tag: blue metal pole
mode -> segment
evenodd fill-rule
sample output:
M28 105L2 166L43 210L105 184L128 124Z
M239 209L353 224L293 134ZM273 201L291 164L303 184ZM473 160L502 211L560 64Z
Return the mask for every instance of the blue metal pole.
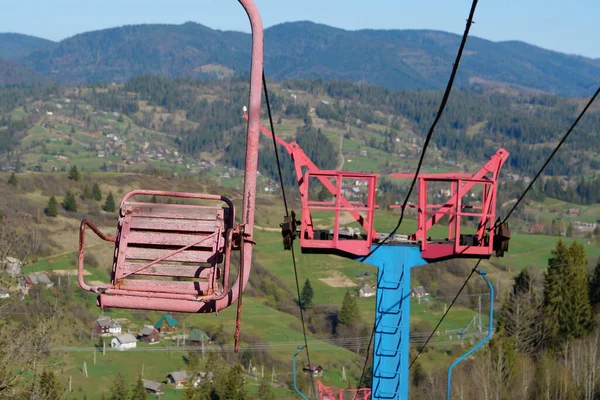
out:
M378 283L376 303L376 311L373 350L372 400L408 400L409 384L409 368L410 308L410 270L414 267L427 264L427 260L422 259L420 247L415 245L393 244L382 246L368 258L364 262L378 267Z
M451 376L453 368L469 356L478 349L490 339L492 335L493 331L493 321L494 299L494 289L491 283L487 278L486 271L482 270L477 271L487 284L490 290L490 306L489 317L488 332L485 338L465 354L458 359L450 366L448 370L447 385L447 400L451 400Z
M303 346L299 346L297 351L294 355L292 360L293 372L293 383L295 391L305 400L310 400L298 389L297 385L296 376L296 356L302 351L304 347Z

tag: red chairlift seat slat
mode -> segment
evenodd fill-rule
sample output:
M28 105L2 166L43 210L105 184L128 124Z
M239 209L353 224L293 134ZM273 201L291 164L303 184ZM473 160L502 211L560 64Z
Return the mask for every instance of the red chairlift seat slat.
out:
M137 190L126 194L120 206L117 234L115 238L104 235L86 219L82 221L80 233L79 266L79 278L82 288L100 293L99 306L109 296L128 296L164 299L162 309L166 311L179 311L177 301L199 301L199 308L202 303L226 295L229 290L230 251L240 247L233 239L235 210L231 200L221 196L187 193ZM91 287L83 281L83 267L86 226L90 226L102 239L115 242L112 276L109 284L99 287ZM136 195L159 196L217 201L224 202L225 206L190 205L134 202L131 198Z

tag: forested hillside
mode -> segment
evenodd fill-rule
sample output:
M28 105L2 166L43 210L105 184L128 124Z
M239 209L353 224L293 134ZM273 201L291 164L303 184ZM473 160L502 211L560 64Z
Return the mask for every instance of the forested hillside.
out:
M148 163L168 160L165 148L153 147L160 143L167 148L174 163L192 170L202 168L201 161L242 169L244 157L243 121L241 110L247 100L247 85L244 79L229 79L218 81L198 81L187 78L170 79L153 76L140 76L123 85L98 85L74 89L51 86L38 89L3 89L3 112L0 151L8 155L6 167L26 169L64 168L75 161L85 168L116 168L145 169ZM375 86L317 79L284 82L272 85L271 102L275 118L276 133L289 140L296 140L316 164L325 169L334 168L384 174L413 171L422 140L435 115L441 93L434 91L395 91ZM475 171L501 146L511 153L502 175L504 181L516 188L530 179L575 118L581 106L581 100L548 95L537 95L472 88L455 91L433 137L433 145L425 160L425 169L444 171ZM580 123L576 131L544 172L550 179L544 179L534 188L539 199L548 196L566 201L592 204L600 200L600 182L595 174L600 168L600 143L597 139L600 122L600 107L594 106ZM268 178L277 181L275 157L268 141L263 141L259 162L260 171ZM289 157L283 155L285 184L294 185L294 174ZM382 189L401 193L398 186L389 186L383 178ZM61 134L52 140L52 131Z
M39 49L44 49L52 46L54 42L44 39L32 36L15 33L0 33L0 57L9 60L16 60L26 56L32 52Z
M55 80L73 83L124 81L141 74L152 74L170 77L184 76L217 78L247 74L250 57L250 34L215 30L192 22L179 25L144 25L126 26L79 34L58 43L44 42L33 44L4 40L12 46L0 46L0 57L17 58L24 65ZM334 78L371 83L394 89L443 89L450 71L460 40L458 35L438 31L420 30L371 30L349 31L304 21L281 24L265 29L265 66L267 77L278 80L317 77L330 79ZM499 87L509 87L574 96L590 95L600 71L600 65L592 59L549 51L521 42L494 42L470 36L457 78L457 86L466 87L472 84Z

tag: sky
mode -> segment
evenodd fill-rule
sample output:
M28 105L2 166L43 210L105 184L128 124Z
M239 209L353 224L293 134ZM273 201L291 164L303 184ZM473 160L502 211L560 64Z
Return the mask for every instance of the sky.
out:
M190 21L197 22L214 29L244 31L249 32L248 21L239 3L234 0L59 0L3 0L4 5L0 14L0 32L17 32L54 40L59 40L83 32L128 24L157 23L179 24ZM475 24L470 31L472 35L495 41L518 40L553 50L600 59L600 28L597 21L600 14L600 0L480 0L475 15ZM472 0L304 0L300 1L282 0L255 0L262 16L265 27L291 21L308 20L349 30L366 29L433 29L462 34Z

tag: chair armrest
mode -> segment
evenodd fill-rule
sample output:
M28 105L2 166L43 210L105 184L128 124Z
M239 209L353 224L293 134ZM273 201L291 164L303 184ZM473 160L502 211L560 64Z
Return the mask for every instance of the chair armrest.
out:
M86 226L90 227L100 238L106 241L112 242L116 242L116 238L111 236L106 235L102 232L94 225L86 219L82 219L80 226L79 244L78 257L78 282L81 288L85 290L94 292L98 293L101 288L97 286L93 287L85 283L84 278L84 254L85 236Z

